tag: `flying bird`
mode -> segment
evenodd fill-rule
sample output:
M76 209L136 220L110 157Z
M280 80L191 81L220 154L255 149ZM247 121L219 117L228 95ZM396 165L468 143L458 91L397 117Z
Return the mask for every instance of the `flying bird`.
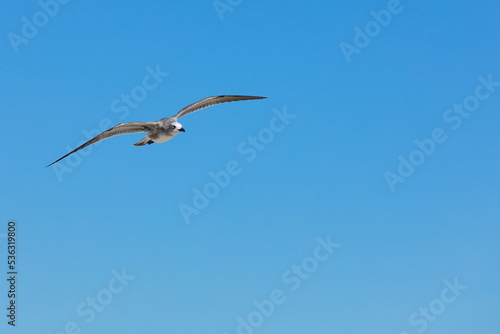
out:
M124 134L147 132L146 136L133 146L140 146L149 145L155 143L163 143L168 141L180 133L186 131L183 127L177 120L182 117L187 115L195 111L209 107L218 104L242 100L264 99L267 97L234 95L223 95L221 96L210 96L185 107L172 117L163 118L157 121L149 122L129 122L121 123L105 131L91 139L77 148L48 165L46 167L50 166L72 154L90 145L111 137Z

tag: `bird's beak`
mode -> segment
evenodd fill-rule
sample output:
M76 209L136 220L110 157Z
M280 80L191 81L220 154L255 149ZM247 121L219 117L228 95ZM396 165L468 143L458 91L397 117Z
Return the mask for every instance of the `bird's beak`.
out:
M178 131L182 132L186 132L187 131L183 128L182 128Z

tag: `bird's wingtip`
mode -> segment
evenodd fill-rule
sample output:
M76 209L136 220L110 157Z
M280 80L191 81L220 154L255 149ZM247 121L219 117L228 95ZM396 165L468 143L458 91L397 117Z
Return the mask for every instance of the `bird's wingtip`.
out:
M259 96L246 96L250 99L266 99L269 97Z

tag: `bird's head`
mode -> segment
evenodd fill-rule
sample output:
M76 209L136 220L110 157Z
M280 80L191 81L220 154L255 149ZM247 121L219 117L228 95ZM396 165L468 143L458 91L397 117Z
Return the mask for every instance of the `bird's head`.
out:
M175 135L181 132L185 132L185 130L181 124L176 121L175 121L170 124L170 131L171 131L173 135Z

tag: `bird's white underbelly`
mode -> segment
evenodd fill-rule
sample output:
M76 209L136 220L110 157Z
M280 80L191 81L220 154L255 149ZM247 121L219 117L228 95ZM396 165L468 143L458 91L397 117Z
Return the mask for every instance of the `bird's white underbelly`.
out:
M163 143L168 141L172 139L174 137L171 135L161 134L156 138L152 140L156 143Z

